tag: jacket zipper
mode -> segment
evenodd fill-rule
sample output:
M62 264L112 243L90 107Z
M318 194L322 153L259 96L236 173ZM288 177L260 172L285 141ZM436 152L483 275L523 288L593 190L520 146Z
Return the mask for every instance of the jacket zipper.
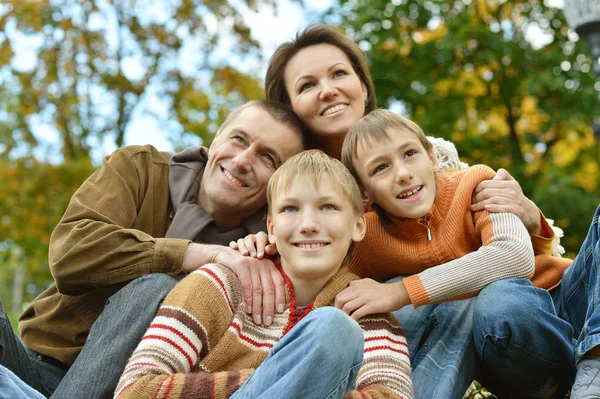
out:
M432 241L432 238L430 229L429 224L429 220L428 216L424 216L420 218L420 223L424 225L426 229L426 233L428 241Z

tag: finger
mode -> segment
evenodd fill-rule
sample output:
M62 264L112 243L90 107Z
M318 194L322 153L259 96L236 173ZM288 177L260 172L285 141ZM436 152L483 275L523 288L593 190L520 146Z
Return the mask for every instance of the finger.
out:
M272 279L272 275L268 265L264 263L257 266L260 270L262 289L262 319L265 325L269 326L273 321L275 306L275 292L274 285Z
M256 253L255 236L251 234L247 236L243 239L244 245L246 249L252 257L256 257Z
M258 325L262 324L262 296L263 290L261 280L260 271L260 267L255 263L258 263L254 259L249 269L252 281L252 314L254 323Z
M357 309L350 315L354 320L358 321L359 319L372 313L375 313L370 310L368 305L364 305Z
M286 298L285 297L285 282L283 277L273 263L273 267L271 269L271 274L273 282L275 293L275 303L277 312L281 313L284 311Z
M240 281L242 288L243 295L247 313L251 313L252 305L252 279L247 266L246 262L238 262L238 267L236 267L235 273Z
M491 203L486 205L484 208L490 212L497 213L503 212L507 213L511 213L515 215L520 216L519 215L516 209L512 206L507 205L503 204L495 204Z
M506 170L502 168L499 168L496 175L494 178L496 180L515 181L514 177Z
M334 303L334 307L338 308L338 309L342 310L345 304L352 298L349 294L348 288L346 288L338 293L335 298Z
M364 300L361 298L355 298L345 303L341 310L345 313L351 316L359 309L365 305Z
M269 244L265 247L265 251L266 255L273 256L278 254L278 251L276 245L272 244Z
M264 257L265 253L265 249L269 244L268 236L265 234L258 234L255 236L256 240L256 249L257 257L260 258Z
M232 241L229 243L229 247L235 250L238 250L238 246L236 241Z
M238 239L237 242L238 249L241 254L245 256L249 255L249 252L246 246L244 239Z
M514 203L520 201L522 194L511 187L506 187L504 188L489 188L482 191L472 197L472 203L474 204L485 201L492 201L509 202Z

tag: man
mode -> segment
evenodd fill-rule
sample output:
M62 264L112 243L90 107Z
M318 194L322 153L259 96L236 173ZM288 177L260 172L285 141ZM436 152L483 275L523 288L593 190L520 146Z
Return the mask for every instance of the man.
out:
M23 344L6 328L1 328L0 362L34 388L49 397L65 375L53 398L111 397L125 363L151 321L160 303L177 280L173 276L191 271L207 263L220 263L230 267L245 281L244 296L249 308L266 308L263 317L266 324L272 322L274 303L261 303L261 290L274 291L283 284L266 283L261 288L260 273L273 273L269 281L278 281L273 263L242 256L225 246L231 241L265 229L265 191L270 176L288 158L303 149L303 126L294 113L278 104L265 101L253 101L233 112L220 128L209 150L201 147L190 148L172 157L149 146L122 148L105 159L102 166L75 193L61 221L55 229L50 240L49 261L55 283L37 298L19 319L19 329ZM275 301L283 302L284 293L275 291ZM255 311L255 322L263 322ZM262 262L268 267L256 267Z

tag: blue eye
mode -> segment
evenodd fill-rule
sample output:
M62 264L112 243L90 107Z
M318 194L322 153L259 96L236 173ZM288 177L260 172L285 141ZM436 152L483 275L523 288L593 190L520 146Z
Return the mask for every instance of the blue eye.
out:
M386 169L388 165L382 164L377 166L373 169L373 175L378 173Z
M289 213L294 212L298 209L295 207L291 206L287 206L281 209L283 213Z
M333 211L337 209L334 205L326 204L328 205L324 205L322 209L326 211Z

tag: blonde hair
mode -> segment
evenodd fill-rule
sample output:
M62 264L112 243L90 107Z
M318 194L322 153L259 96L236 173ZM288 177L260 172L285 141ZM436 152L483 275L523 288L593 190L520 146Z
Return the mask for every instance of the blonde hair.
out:
M341 158L344 164L355 178L360 182L357 176L353 161L357 155L358 147L364 143L370 143L389 139L390 135L389 130L393 128L414 133L422 144L427 153L433 153L433 146L419 126L409 119L384 109L376 109L361 119L354 123L345 138L342 148L342 154Z
M305 183L318 186L323 178L329 177L340 186L346 198L351 204L356 216L362 215L364 210L360 190L356 181L347 169L340 161L329 156L319 150L307 150L291 157L279 168L275 172L270 178L267 189L267 199L269 207L269 215L275 196L279 193L288 189L294 178L298 177L301 181L295 184Z

